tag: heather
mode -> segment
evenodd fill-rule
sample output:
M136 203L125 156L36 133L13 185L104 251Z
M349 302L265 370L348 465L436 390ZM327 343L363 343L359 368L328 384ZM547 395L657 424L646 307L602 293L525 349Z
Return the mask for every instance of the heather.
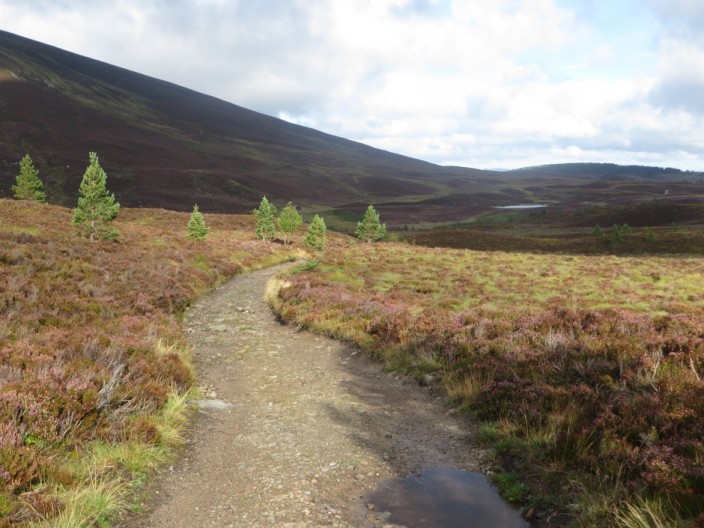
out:
M417 376L432 373L440 377L455 405L484 421L479 440L492 447L503 472L498 479L499 486L520 476L521 485L511 487L514 499L544 512L559 511L570 515L579 526L686 526L704 522L704 384L704 269L700 259L688 257L652 257L584 256L429 249L395 244L362 244L332 253L292 274L274 304L281 317L340 338L352 339L393 367ZM649 524L638 524L638 519L656 519Z
M0 527L76 514L75 522L62 520L72 527L104 522L105 511L100 517L80 516L80 511L94 493L115 496L114 504L125 506L124 484L134 483L135 474L150 466L150 448L175 442L183 415L177 409L195 382L179 320L189 304L216 284L248 268L271 264L288 258L293 250L284 251L281 245L254 240L254 223L251 217L228 215L205 215L211 230L205 242L186 238L188 214L154 209L122 210L113 224L121 234L116 241L96 241L80 237L71 226L72 210L50 205L2 200L0 211L0 438ZM73 488L81 489L80 494L69 495Z

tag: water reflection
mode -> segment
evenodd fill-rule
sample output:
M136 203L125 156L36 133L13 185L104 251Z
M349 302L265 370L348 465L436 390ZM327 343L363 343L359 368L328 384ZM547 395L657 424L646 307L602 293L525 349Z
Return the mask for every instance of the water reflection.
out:
M378 490L367 497L367 502L374 504L377 512L391 512L388 522L413 528L526 528L529 524L504 501L481 473L474 473L452 468L438 467L431 467L423 470L420 474L384 483Z

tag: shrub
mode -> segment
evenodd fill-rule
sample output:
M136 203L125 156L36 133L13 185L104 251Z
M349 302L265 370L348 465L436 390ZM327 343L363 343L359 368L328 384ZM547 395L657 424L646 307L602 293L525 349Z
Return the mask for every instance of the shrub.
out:
M323 251L325 246L326 229L326 225L322 217L321 218L317 213L309 226L304 242L307 247L319 251Z
M500 457L523 474L534 475L539 493L546 493L547 482L563 504L580 502L567 488L610 494L604 510L609 513L640 493L644 498L663 498L690 521L704 514L704 419L704 273L697 258L662 258L584 257L429 249L387 244L348 248L320 258L320 265L292 273L274 306L283 319L356 342L394 367L416 374L429 366L444 374L454 402L481 419L498 425L490 432ZM567 478L579 483L570 487ZM515 497L524 495L517 487Z
M369 205L362 221L358 222L355 236L359 239L365 242L370 242L382 240L386 234L386 228L385 224L381 224L379 215L371 204Z
M29 154L26 154L20 162L20 171L16 178L16 183L12 188L14 198L20 200L28 200L46 203L46 196L43 189L43 183L38 177L38 173L33 164Z
M288 202L281 212L278 219L278 224L283 236L284 244L288 244L290 236L299 228L302 223L302 218L298 211L292 202Z
M83 236L92 240L99 238L108 240L116 238L119 234L116 229L110 226L110 222L116 218L120 207L113 194L107 191L106 186L107 176L99 164L98 155L92 151L89 155L89 165L86 170L79 188L79 194L78 205L75 210L72 222Z
M203 216L200 212L196 203L188 222L186 237L194 240L203 241L210 230L205 224Z
M258 208L253 211L256 219L255 226L255 234L257 239L265 240L269 240L274 237L276 229L275 225L276 207L267 200L266 196L264 196Z

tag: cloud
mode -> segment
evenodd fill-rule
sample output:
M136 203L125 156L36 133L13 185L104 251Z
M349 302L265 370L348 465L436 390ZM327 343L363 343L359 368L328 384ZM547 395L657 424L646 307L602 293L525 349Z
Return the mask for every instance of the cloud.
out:
M42 41L201 91L252 109L376 146L439 163L502 167L574 159L632 162L660 157L657 164L702 168L704 94L704 46L699 29L704 23L704 6L697 0L648 0L643 4L581 0L359 0L113 0L0 0L0 27Z
M682 37L703 39L701 29L704 24L704 4L698 0L646 0L646 4L652 8L662 22L664 28L668 33L680 35Z
M390 12L398 16L403 17L419 16L428 17L436 17L447 16L451 14L451 2L447 0L407 0L390 7Z

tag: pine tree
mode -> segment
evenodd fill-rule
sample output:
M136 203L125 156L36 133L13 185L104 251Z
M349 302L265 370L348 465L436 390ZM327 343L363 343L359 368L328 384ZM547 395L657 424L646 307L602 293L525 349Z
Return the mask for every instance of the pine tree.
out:
M309 226L304 242L307 247L320 251L324 250L326 231L326 225L322 217L321 218L317 213Z
M386 228L385 224L381 224L379 216L372 205L369 205L362 222L358 222L355 236L361 240L367 242L377 241L383 239L386 234Z
M12 188L14 198L20 200L26 200L37 201L42 203L46 203L46 196L43 190L43 183L38 177L38 172L34 167L30 156L27 153L20 162L20 171L16 178L16 183Z
M89 155L90 162L85 172L79 188L79 195L78 204L74 212L73 223L82 235L92 240L99 238L108 240L118 237L118 231L108 224L118 215L120 204L116 202L114 194L107 191L106 186L107 175L100 166L97 154L92 151Z
M210 230L210 228L206 227L204 219L202 214L199 210L197 204L193 207L193 211L188 223L188 230L186 236L187 238L200 241L204 240L207 234Z
M294 233L299 228L302 223L302 219L300 214L292 202L289 201L286 206L282 210L278 219L279 228L282 233L284 241L284 245L288 244L290 235Z
M254 213L256 217L255 230L255 234L258 239L265 240L269 240L274 237L276 230L275 223L276 207L268 201L264 195L260 204L259 208L254 210Z

